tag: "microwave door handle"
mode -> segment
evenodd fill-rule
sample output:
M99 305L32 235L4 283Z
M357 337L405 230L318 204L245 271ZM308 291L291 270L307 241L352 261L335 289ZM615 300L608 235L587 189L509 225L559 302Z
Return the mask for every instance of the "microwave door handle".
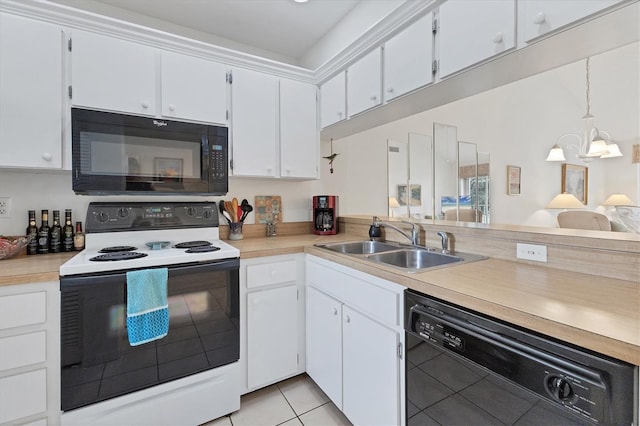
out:
M211 174L210 166L210 162L209 155L210 157L209 142L208 138L205 134L201 138L201 158L202 160L200 165L201 171L200 169L201 183L209 183L209 177Z

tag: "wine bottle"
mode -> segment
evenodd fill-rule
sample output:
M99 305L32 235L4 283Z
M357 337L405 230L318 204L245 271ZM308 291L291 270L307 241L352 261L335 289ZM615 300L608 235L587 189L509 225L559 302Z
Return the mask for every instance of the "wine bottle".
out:
M36 214L35 210L29 210L28 213L29 222L28 226L26 230L26 236L31 238L31 239L27 246L26 251L28 255L33 255L37 254L38 242L38 229L36 225Z
M59 253L62 249L62 229L60 225L60 210L53 210L53 224L51 228L50 247L50 253Z
M65 209L65 224L63 228L62 237L62 251L66 252L70 252L74 250L74 231L72 219L72 209Z
M84 234L82 230L82 222L78 221L77 223L76 221L76 228L74 238L74 248L76 251L80 251L84 249L85 245L85 238Z
M41 225L38 231L38 237L37 254L44 254L49 253L49 247L50 243L51 231L48 220L48 210L41 210Z

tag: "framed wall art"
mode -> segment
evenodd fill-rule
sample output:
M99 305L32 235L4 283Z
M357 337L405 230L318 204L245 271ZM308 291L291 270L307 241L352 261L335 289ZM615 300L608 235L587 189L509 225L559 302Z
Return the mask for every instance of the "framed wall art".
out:
M507 195L521 195L521 167L508 165L507 168Z
M579 200L586 205L588 201L588 169L586 166L582 166L569 164L562 164L562 173L561 192L563 193L567 192L573 194Z

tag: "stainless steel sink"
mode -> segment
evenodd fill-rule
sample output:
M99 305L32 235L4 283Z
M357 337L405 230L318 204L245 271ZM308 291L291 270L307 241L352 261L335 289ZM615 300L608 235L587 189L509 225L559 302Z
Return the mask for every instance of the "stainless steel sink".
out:
M339 253L361 258L376 264L392 266L410 273L420 272L427 269L479 260L486 259L485 256L457 252L452 254L444 253L431 248L402 245L398 243L392 243L364 240L366 241L347 242L324 244L316 244L316 246Z
M411 270L417 270L450 264L463 261L462 257L451 255L420 249L405 249L401 250L371 255L366 257L372 261Z
M399 250L401 247L397 245L376 241L359 241L357 242L350 242L316 245L319 247L325 248L337 252L347 254L354 254L358 255L385 252L393 250Z

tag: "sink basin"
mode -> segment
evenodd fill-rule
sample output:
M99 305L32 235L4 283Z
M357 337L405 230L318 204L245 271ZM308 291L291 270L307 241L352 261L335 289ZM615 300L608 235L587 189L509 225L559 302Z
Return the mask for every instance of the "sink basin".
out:
M392 250L399 250L401 247L392 244L376 241L360 241L356 242L351 242L327 244L322 244L317 246L341 253L348 254L371 254L391 251Z
M404 249L385 253L373 254L366 257L372 261L398 267L410 270L417 270L450 264L463 261L462 257L451 255L420 249Z

